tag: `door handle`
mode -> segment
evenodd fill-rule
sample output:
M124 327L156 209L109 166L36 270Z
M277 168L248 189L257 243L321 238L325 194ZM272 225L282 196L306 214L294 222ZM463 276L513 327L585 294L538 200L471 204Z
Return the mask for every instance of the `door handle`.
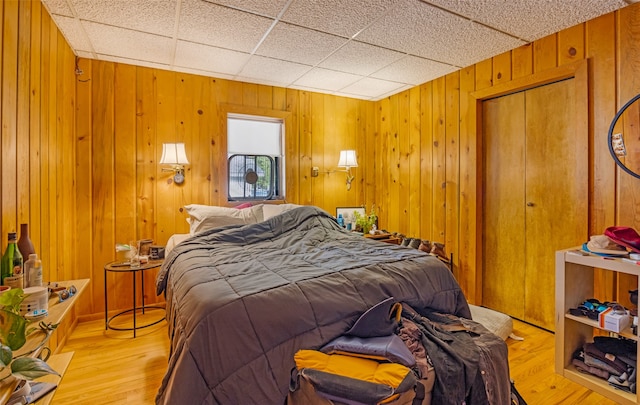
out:
M533 207L534 205L534 203L532 202L527 202L527 204L525 204L529 207Z

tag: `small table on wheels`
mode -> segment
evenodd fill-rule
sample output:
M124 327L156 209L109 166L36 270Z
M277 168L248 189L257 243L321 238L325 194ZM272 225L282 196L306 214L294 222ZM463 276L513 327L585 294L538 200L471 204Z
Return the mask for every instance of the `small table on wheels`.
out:
M146 309L160 309L164 311L165 308L155 305L151 305L145 306L144 299L144 276L142 273L146 270L158 268L162 265L163 260L152 260L137 267L132 267L122 262L110 262L104 266L105 310L105 330L112 329L112 330L125 331L132 330L134 339L136 336L136 330L154 325L164 320L166 316L164 312L161 318L150 323L140 326L136 325L136 314L139 309L144 314ZM130 272L133 277L133 307L129 309L120 312L114 315L109 318L108 313L108 299L107 276L107 272L123 273ZM114 318L130 312L133 314L133 327L129 328L115 327L109 324ZM136 273L141 272L142 305L139 307L136 306Z

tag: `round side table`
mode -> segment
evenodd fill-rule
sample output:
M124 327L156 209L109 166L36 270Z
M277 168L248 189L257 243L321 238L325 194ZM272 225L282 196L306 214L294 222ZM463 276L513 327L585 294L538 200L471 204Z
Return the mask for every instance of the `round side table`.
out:
M161 267L163 260L150 260L149 262L136 267L132 267L122 262L110 262L104 266L105 326L105 330L111 329L121 331L133 331L133 337L136 338L136 330L154 325L164 320L166 316L165 308L157 305L149 305L145 306L144 299L144 278L143 271ZM132 308L120 312L110 317L108 315L108 293L107 276L108 272L119 273L131 273L133 281L133 303ZM143 315L147 309L158 309L164 312L161 318L145 325L137 325L136 320L136 313L140 310ZM111 326L110 322L117 317L127 313L132 313L133 319L133 326L129 328ZM141 292L142 306L136 306L136 275L138 272L141 276Z

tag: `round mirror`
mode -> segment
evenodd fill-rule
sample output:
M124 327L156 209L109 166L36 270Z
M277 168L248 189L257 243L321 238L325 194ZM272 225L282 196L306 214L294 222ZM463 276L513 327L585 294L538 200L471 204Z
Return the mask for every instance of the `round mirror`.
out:
M614 118L609 129L608 140L609 150L616 164L626 172L636 178L640 178L640 102L636 102L640 97L640 93L623 105Z

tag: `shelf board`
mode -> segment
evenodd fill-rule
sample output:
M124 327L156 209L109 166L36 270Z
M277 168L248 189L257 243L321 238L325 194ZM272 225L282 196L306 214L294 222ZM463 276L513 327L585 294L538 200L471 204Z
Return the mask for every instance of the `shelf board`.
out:
M60 374L60 376L52 375L48 375L40 378L38 381L50 382L59 385L63 375L66 372L74 353L72 352L65 352L65 353L53 355L50 357L47 363L55 370ZM36 402L37 405L47 405L51 403L55 394L56 389Z
M622 332L615 332L601 328L599 325L598 321L592 320L588 318L580 316L575 316L568 313L565 314L565 318L578 322L609 333L614 333L622 337L636 341L640 340L638 336L634 335L630 327L625 328Z
M573 365L569 365L564 370L563 374L565 378L582 385L596 392L600 393L604 396L622 405L637 405L637 399L635 394L623 391L610 386L606 380L578 371Z

